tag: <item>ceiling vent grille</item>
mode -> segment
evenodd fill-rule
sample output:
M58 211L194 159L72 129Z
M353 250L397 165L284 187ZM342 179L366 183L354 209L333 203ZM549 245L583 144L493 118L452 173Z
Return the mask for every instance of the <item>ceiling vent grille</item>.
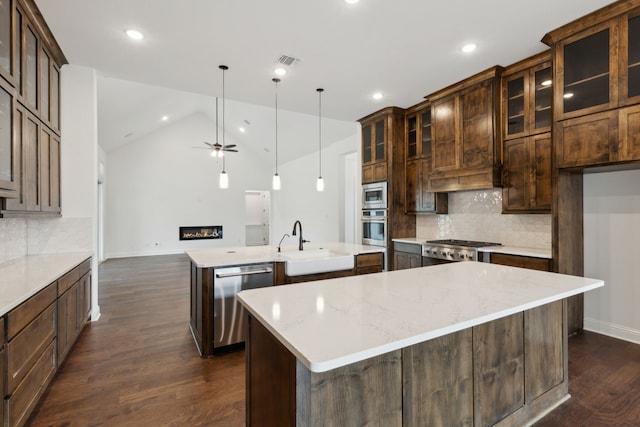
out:
M284 54L280 56L276 62L279 64L281 64L292 68L296 66L297 64L301 62L301 60L294 57L289 56Z

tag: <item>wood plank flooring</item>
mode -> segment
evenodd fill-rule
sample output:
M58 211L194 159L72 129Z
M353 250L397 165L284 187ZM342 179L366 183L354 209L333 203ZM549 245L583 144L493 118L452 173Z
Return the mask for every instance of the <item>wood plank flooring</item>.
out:
M245 426L245 356L242 350L209 359L199 358L189 330L189 262L184 254L108 260L100 266L100 293L101 319L86 327L28 423L29 427L158 426ZM539 422L536 427L559 426L640 426L640 346L593 333L585 332L569 339L569 367L571 399Z

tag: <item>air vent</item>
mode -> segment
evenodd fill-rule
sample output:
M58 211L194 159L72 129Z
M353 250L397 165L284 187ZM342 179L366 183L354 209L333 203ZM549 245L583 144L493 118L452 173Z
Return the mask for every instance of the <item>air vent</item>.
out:
M296 66L302 60L289 56L284 54L280 56L276 62L279 64L285 65L292 68Z

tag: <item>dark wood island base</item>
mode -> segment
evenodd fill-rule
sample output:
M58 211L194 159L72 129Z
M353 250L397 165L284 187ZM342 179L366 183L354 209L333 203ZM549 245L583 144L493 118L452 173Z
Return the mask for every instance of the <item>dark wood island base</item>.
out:
M520 426L532 423L568 398L568 358L566 325L567 303L565 299L541 306L325 372L312 372L301 362L253 316L249 316L246 353L247 361L247 426L356 426L360 425L401 426Z

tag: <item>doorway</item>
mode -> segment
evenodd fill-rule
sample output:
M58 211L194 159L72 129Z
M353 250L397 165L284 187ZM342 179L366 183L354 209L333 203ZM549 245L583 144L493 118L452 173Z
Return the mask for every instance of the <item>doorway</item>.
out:
M245 246L251 246L270 245L270 191L257 191L247 190L245 193Z

